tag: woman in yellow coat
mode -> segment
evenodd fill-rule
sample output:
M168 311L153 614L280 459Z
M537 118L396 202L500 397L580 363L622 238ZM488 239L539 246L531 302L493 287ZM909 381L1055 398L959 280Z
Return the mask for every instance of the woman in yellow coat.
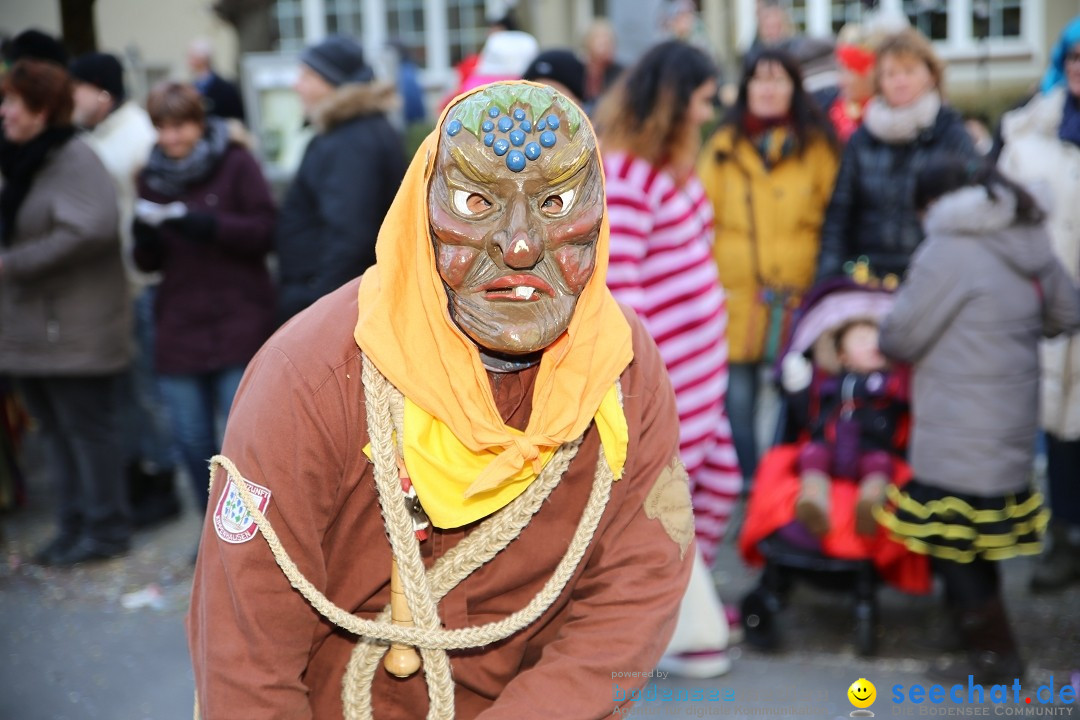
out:
M758 451L755 433L755 412L762 368L772 362L784 341L791 315L814 278L821 227L838 166L837 145L830 125L803 88L799 69L787 53L768 48L748 58L735 106L710 141L700 161L699 174L715 213L715 239L713 251L722 283L728 295L730 384L726 401L741 471L747 482L753 477Z

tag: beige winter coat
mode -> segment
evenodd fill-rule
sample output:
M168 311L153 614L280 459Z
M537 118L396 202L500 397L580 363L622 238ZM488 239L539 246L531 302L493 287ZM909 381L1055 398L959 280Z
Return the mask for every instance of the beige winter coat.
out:
M125 368L131 356L130 306L118 234L118 207L115 185L99 158L84 141L76 137L55 150L33 179L33 183L16 216L10 246L0 249L0 373L27 376L82 376L110 373Z
M982 187L967 187L943 196L928 210L924 222L927 238L914 255L892 311L881 326L880 347L890 357L913 364L913 432L908 455L915 475L923 482L953 492L990 497L1018 492L1028 486L1039 413L1039 339L1080 330L1080 293L1055 256L1043 225L1015 221L1016 197L1000 186L993 201Z
M1048 228L1055 252L1074 281L1080 278L1080 147L1060 140L1057 136L1065 102L1065 89L1058 88L1045 95L1038 95L1025 106L1006 115L1001 122L1005 146L1000 162L1001 172L1033 189L1039 200L1051 208ZM1042 347L1042 427L1062 440L1080 440L1080 335L1074 334L1045 341Z

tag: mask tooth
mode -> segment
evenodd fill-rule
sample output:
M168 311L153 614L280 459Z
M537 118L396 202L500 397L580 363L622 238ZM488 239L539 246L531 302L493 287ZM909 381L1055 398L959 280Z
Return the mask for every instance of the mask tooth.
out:
M521 299L527 300L530 299L534 292L534 288L526 286L518 286L514 292L515 296Z

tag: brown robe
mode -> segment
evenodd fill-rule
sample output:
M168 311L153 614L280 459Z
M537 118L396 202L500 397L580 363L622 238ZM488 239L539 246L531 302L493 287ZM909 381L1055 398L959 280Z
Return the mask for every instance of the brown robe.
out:
M673 474L670 465L678 450L678 420L671 387L655 345L637 319L629 312L635 359L621 376L629 438L627 463L584 558L560 597L535 623L492 647L450 653L458 718L600 718L626 702L614 700L614 683L623 691L641 686L646 679L613 678L612 673L650 672L668 643L691 568L693 523L684 474ZM353 339L358 284L355 280L322 300L277 333L251 362L230 415L223 451L247 479L272 491L266 515L302 573L334 603L363 617L373 617L388 603L390 555L370 464L362 450L368 441L359 349ZM260 532L244 543L225 543L216 534L212 516L228 480L220 470L215 478L197 565L187 626L203 720L230 718L342 718L341 680L356 638L327 622L289 585ZM553 573L577 526L592 486L600 440L593 425L565 476L516 541L454 588L438 606L445 628L474 626L502 619L526 605ZM376 719L425 718L428 704L423 671L405 681L378 670L372 692ZM509 425L523 429L531 412L534 369L492 378L496 403ZM471 532L472 527L436 531L421 547L428 566ZM424 358L417 358L416 371L423 372Z

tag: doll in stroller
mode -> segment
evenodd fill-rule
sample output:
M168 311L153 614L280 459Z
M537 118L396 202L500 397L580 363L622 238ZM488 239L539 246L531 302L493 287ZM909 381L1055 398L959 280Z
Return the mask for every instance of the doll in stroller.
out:
M761 459L754 482L738 544L746 563L764 568L758 584L740 603L746 641L762 649L774 649L779 643L777 618L796 579L850 594L854 601L856 650L863 655L874 652L878 614L876 591L882 580L908 592L925 593L931 588L928 562L889 538L873 519L873 507L881 501L887 484L903 485L911 476L904 459L908 424L906 367L889 368L877 350L876 327L892 307L893 293L877 284L859 283L846 278L828 281L812 289L802 304L777 373L781 388L781 410L775 445Z

